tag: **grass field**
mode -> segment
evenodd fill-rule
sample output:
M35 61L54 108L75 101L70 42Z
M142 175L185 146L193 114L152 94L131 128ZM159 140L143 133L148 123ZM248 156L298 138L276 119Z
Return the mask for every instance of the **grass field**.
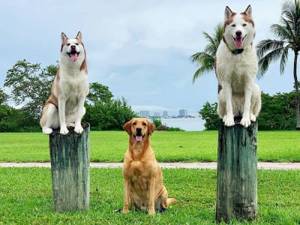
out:
M205 131L203 132L153 132L152 142L158 161L215 161L217 153L217 131ZM40 133L0 133L0 161L13 161L17 162L36 161L49 161L48 137ZM258 137L258 159L261 161L300 161L300 131L260 131ZM128 138L126 133L121 131L105 131L101 132L91 132L90 144L91 148L91 161L111 161L118 162L122 161L124 153L128 144Z
M146 214L141 212L130 212L127 216L114 211L122 207L123 192L121 170L117 169L103 169L99 170L95 169L91 170L91 201L90 210L86 212L68 213L54 213L52 203L52 198L50 174L50 170L46 169L15 169L0 169L0 224L65 224L110 224L114 225L119 224L157 224L161 225L168 224L214 224L215 210L215 202L216 172L212 170L164 170L165 182L171 196L177 197L178 203L162 214L159 214L152 218ZM264 225L272 224L285 225L300 225L300 171L258 171L258 192L259 216L257 220L250 224L257 225L257 224ZM241 224L236 221L231 224Z

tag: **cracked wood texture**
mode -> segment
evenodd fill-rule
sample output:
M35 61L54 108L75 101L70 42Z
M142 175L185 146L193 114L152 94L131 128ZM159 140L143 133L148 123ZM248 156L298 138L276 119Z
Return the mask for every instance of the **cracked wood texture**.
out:
M75 133L73 128L69 128L69 134L65 135L60 135L59 130L55 130L49 137L51 164L52 182L52 186L54 205L55 211L59 212L81 210L85 210L89 208L89 192L90 186L89 163L89 124L83 125L84 130L82 134Z
M232 219L245 220L252 220L256 218L257 214L257 158L256 154L257 148L257 140L256 136L258 127L257 122L251 124L247 129L236 123L236 125L232 127L226 127L222 122L219 129L218 152L217 183L216 216L216 221L219 222L223 221L227 223Z

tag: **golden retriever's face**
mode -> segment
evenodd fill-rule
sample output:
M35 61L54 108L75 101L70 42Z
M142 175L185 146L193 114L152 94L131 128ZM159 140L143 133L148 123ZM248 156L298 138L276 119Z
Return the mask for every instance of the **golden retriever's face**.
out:
M149 119L143 118L134 118L126 123L125 122L124 128L130 136L132 136L137 142L141 142L145 140L148 136L152 134L155 128L155 125L152 123L147 120Z

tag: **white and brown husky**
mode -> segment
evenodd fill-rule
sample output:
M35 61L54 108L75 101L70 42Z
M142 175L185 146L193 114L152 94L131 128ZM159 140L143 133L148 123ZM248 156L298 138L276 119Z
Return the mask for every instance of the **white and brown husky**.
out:
M243 115L240 124L247 128L251 123L251 121L255 121L261 109L261 92L259 87L255 82L258 68L257 57L253 41L255 34L255 29L252 14L252 9L250 4L245 11L241 13L235 13L228 7L226 7L225 12L224 33L223 38L218 48L216 55L216 71L219 84L222 88L219 94L219 100L218 111L219 115L223 120L226 126L232 126L235 124L234 120L234 116Z
M81 124L81 120L85 113L84 103L89 90L89 87L87 75L86 52L83 44L81 32L78 33L75 39L69 39L63 32L61 35L62 42L60 56L59 68L53 83L50 96L46 102L45 106L44 106L40 122L44 134L51 134L54 129L60 128L60 134L66 134L69 132L66 126L74 126L75 133L82 133L83 129Z

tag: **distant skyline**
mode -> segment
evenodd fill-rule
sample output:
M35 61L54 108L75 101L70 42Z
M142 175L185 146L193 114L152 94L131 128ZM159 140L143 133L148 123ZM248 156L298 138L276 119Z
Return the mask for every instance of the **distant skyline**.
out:
M26 59L31 62L44 65L55 64L59 58L60 34L63 30L70 37L75 36L78 30L82 31L87 52L89 71L89 78L91 82L96 81L108 86L117 98L124 97L135 111L147 110L177 112L182 108L192 113L197 112L206 101L213 102L217 100L217 82L214 74L210 73L205 75L192 84L192 76L197 66L191 62L190 57L193 53L202 50L206 43L202 34L203 30L211 34L217 24L223 21L224 9L227 4L235 11L243 11L248 4L252 4L257 33L255 43L266 38L273 38L270 31L270 25L279 22L283 0L240 1L236 0L229 1L217 0L208 1L190 0L185 1L177 0L168 0L164 1L156 0L143 1L133 0L118 1L90 0L84 1L32 0L2 1L0 10L2 41L0 47L2 54L0 68L0 86L2 86L7 70L18 60ZM293 90L292 67L292 57L290 57L284 76L279 75L279 63L273 64L263 78L258 81L263 91L269 93L285 92Z

